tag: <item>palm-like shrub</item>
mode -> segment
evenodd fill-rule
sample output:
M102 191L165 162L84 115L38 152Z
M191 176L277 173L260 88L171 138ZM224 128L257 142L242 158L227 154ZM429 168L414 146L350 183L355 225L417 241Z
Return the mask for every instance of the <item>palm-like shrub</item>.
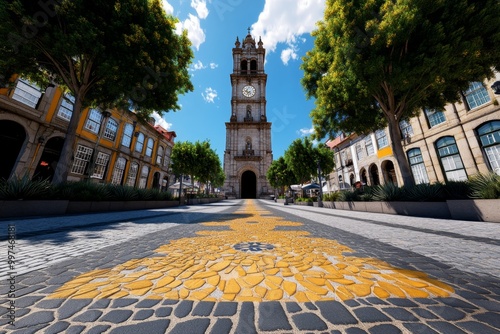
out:
M372 193L372 197L374 201L405 201L405 190L392 183L386 183L388 184L374 186L371 191Z
M18 200L41 199L47 199L50 193L51 183L47 180L31 180L28 175L25 175L21 177L16 176L11 178L8 180L0 180L0 199L5 200Z
M454 200L465 199L469 199L471 196L470 182L466 181L449 181L443 185L444 195L447 199Z
M487 174L479 174L474 176L470 179L471 197L479 199L496 199L500 198L500 176L492 172Z
M137 189L134 188L129 186L109 185L108 184L108 188L110 195L110 199L114 200L125 201L129 201L136 200L138 197Z
M429 184L424 182L423 184L419 184L412 187L405 187L404 191L406 199L410 201L427 202L444 201L445 197L444 196L444 186L440 183Z
M340 192L339 199L341 201L361 201L360 194L361 196L360 191L356 190L351 191L349 190L345 191Z

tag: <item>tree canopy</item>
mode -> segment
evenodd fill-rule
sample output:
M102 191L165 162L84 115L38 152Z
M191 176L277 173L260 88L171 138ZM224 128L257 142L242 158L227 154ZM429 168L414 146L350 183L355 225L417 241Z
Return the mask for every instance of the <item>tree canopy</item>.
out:
M313 143L307 136L306 138L294 140L285 152L284 157L285 163L295 176L297 181L302 184L311 179L311 177L318 177L318 163L322 174L329 174L334 167L333 154L331 150L323 144L319 144L314 148Z
M328 0L323 20L312 34L315 38L314 46L303 59L304 76L301 82L308 96L316 99L312 116L316 138L332 135L337 131L365 133L388 126L394 152L405 184L412 184L411 171L402 146L399 122L419 114L423 108L442 109L448 103L460 101L462 91L467 89L471 81L479 81L492 76L500 63L500 2L496 0L409 0L405 1L373 0L350 1L344 0Z
M273 160L268 170L266 175L270 185L274 188L288 187L298 182L298 181L293 172L288 166L284 158L285 157L280 157L276 160Z
M40 1L24 0L4 0L0 5L0 33L3 37L0 43L0 74L6 78L15 73L37 82L54 82L74 96L74 107L61 155L53 180L57 183L66 180L76 138L75 133L82 110L87 106L106 108L113 106L132 107L140 118L146 119L154 109L160 113L181 108L177 103L178 95L193 90L188 71L193 55L186 31L178 35L175 28L176 18L165 13L159 0L105 0L101 1L67 0Z

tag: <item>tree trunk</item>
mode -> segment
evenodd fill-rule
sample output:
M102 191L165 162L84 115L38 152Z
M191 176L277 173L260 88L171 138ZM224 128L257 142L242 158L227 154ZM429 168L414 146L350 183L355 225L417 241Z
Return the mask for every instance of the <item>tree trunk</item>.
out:
M66 181L71 167L73 162L76 139L76 132L80 118L81 114L82 105L82 101L79 95L76 95L71 118L68 126L66 135L65 139L57 166L54 172L54 176L52 182L54 184L59 184Z
M410 166L403 148L401 140L402 140L400 131L399 130L399 125L395 119L391 118L389 121L389 131L393 152L395 158L398 164L403 181L404 186L413 186L415 183L411 171Z

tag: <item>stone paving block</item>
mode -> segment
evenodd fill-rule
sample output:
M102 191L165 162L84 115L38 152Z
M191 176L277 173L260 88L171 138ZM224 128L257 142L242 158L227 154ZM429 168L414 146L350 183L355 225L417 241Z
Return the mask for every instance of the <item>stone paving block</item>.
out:
M179 318L183 318L189 315L192 309L193 305L193 301L187 300L182 300L179 305L178 304L174 311L174 315Z
M426 325L421 323L403 323L404 327L408 329L411 332L409 333L429 334L440 334Z
M259 304L258 309L259 310L258 325L259 330L266 331L291 330L292 328L288 321L286 314L279 302L265 302Z
M62 306L57 309L58 320L59 319L66 319L72 316L76 313L80 311L87 306L93 301L89 299L68 299Z
M42 296L26 296L24 297L23 297L16 299L15 304L17 308L23 308L31 306L35 304L35 303L43 298Z
M97 320L103 313L102 311L96 310L88 310L72 319L75 321L80 322L93 322Z
M139 302L134 306L137 308L150 308L154 306L160 302L160 300L158 299L146 299Z
M404 321L419 321L419 319L414 316L415 315L411 313L405 309L401 308L392 307L390 308L383 308L382 310L388 314L388 315L397 320Z
M300 312L302 309L299 305L298 303L294 302L288 302L284 305L286 305L287 312L292 313Z
M495 328L498 328L500 333L500 314L491 312L475 315L472 317Z
M353 316L341 303L334 301L327 301L323 302L317 302L316 304L319 308L322 316L328 321L333 324L356 324L359 322Z
M354 309L353 311L360 321L364 323L367 322L369 323L374 322L380 322L391 321L391 319L389 318L384 314L375 308L371 307L362 307L360 308Z
M253 334L257 332L255 325L255 312L253 303L247 302L243 302L239 313L239 317L237 325L236 332L237 333Z
M75 325L73 326L72 326L67 329L65 334L77 334L84 333L86 329L86 327L81 325Z
M170 320L166 319L161 319L163 320L158 320L140 323L138 324L121 326L113 329L108 333L112 334L137 334L141 333L154 334L165 334L170 324Z
M34 286L29 286L21 288L17 287L16 290L16 298L19 298L24 296L33 294L33 292L35 292L44 288L45 288L45 285L32 285Z
M134 298L122 298L118 299L115 299L113 302L111 307L116 308L120 308L128 306L138 302L138 299Z
M89 309L102 309L106 308L110 305L111 301L110 299L100 299L96 301L91 305L90 304Z
M210 332L210 334L229 334L231 331L233 324L231 320L226 318L219 318L215 323L212 328Z
M234 302L218 302L217 305L213 315L217 317L229 316L233 316L236 312L237 310L238 304Z
M491 327L478 322L471 321L468 321L464 322L460 322L456 323L456 327L457 326L464 329L468 334L498 334L498 330Z
M169 330L169 334L184 334L188 333L193 334L205 334L207 329L210 324L210 319L203 318L196 319L190 320L176 324L170 332Z
M470 300L470 302L475 304L476 305L489 311L498 312L500 312L500 302L489 300Z
M344 303L345 304L348 306L353 307L359 306L361 304L355 300L351 299L349 300L345 300Z
M373 297L369 297L365 299L371 304L374 305L388 305L388 303L383 300L379 298Z
M328 328L327 324L314 313L300 313L292 315L292 319L296 327L300 330L314 330L316 331L325 330Z
M88 330L86 334L101 334L106 332L111 326L107 325L98 325L88 329Z
M173 307L161 307L157 309L156 309L155 313L156 317L167 317L171 315L173 309L171 308Z
M359 328L352 327L345 330L345 332L347 334L368 334L368 332L366 332L366 331Z
M46 324L48 324L55 320L54 313L55 312L49 311L39 311L30 314L18 320L16 320L15 325L15 329L20 328L25 328L37 325ZM16 316L18 316L18 314L16 311ZM48 325L44 326L45 327Z
M130 310L111 310L111 311L107 313L102 317L101 317L100 321L109 322L117 324L124 322L128 319L130 318L130 316L134 313Z
M402 331L398 328L392 325L388 324L381 324L383 325L378 325L370 328L369 331L370 334L402 334Z
M412 311L418 316L422 318L429 319L437 319L437 316L431 312L425 309L421 308L413 308Z
M148 309L142 309L135 313L133 320L144 320L149 318L154 314L154 310Z
M28 328L24 328L17 330L12 329L12 330L7 333L11 334L35 334L40 333L43 329L44 328L48 326L48 324L41 324L39 325L35 325Z
M477 307L469 303L459 299L452 297L448 297L450 298L441 298L441 301L446 304L453 307L465 309L477 309Z
M429 306L428 308L435 314L442 318L442 319L450 321L454 321L463 319L466 315L465 313L455 308L453 308L449 306Z
M448 322L438 321L429 321L428 324L432 327L437 330L441 333L446 333L446 334L450 333L457 334L468 334L452 324Z
M387 301L392 304L397 306L404 307L417 307L418 305L412 301L407 299L397 298L388 298Z
M52 334L61 333L65 331L70 325L70 323L65 321L61 321L53 324L46 329L44 334Z
M308 310L317 310L317 307L311 302L308 302L304 303L304 304Z
M215 305L215 303L213 302L208 302L200 301L195 307L192 313L193 316L209 316L211 313Z

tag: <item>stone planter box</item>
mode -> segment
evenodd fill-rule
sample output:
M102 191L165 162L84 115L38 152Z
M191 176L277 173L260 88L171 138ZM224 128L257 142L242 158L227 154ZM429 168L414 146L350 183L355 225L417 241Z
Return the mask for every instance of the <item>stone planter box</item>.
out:
M295 202L294 204L298 205L307 206L314 206L314 202Z
M446 202L324 202L324 207L335 209L355 211L369 212L390 214L423 217L428 217L446 219L452 218L450 211Z
M500 222L500 199L477 199L473 200L451 200L447 201L451 216L454 219L479 221Z
M68 206L69 200L18 200L16 201L0 201L0 217L15 217L28 216L51 215L60 215L65 214Z

